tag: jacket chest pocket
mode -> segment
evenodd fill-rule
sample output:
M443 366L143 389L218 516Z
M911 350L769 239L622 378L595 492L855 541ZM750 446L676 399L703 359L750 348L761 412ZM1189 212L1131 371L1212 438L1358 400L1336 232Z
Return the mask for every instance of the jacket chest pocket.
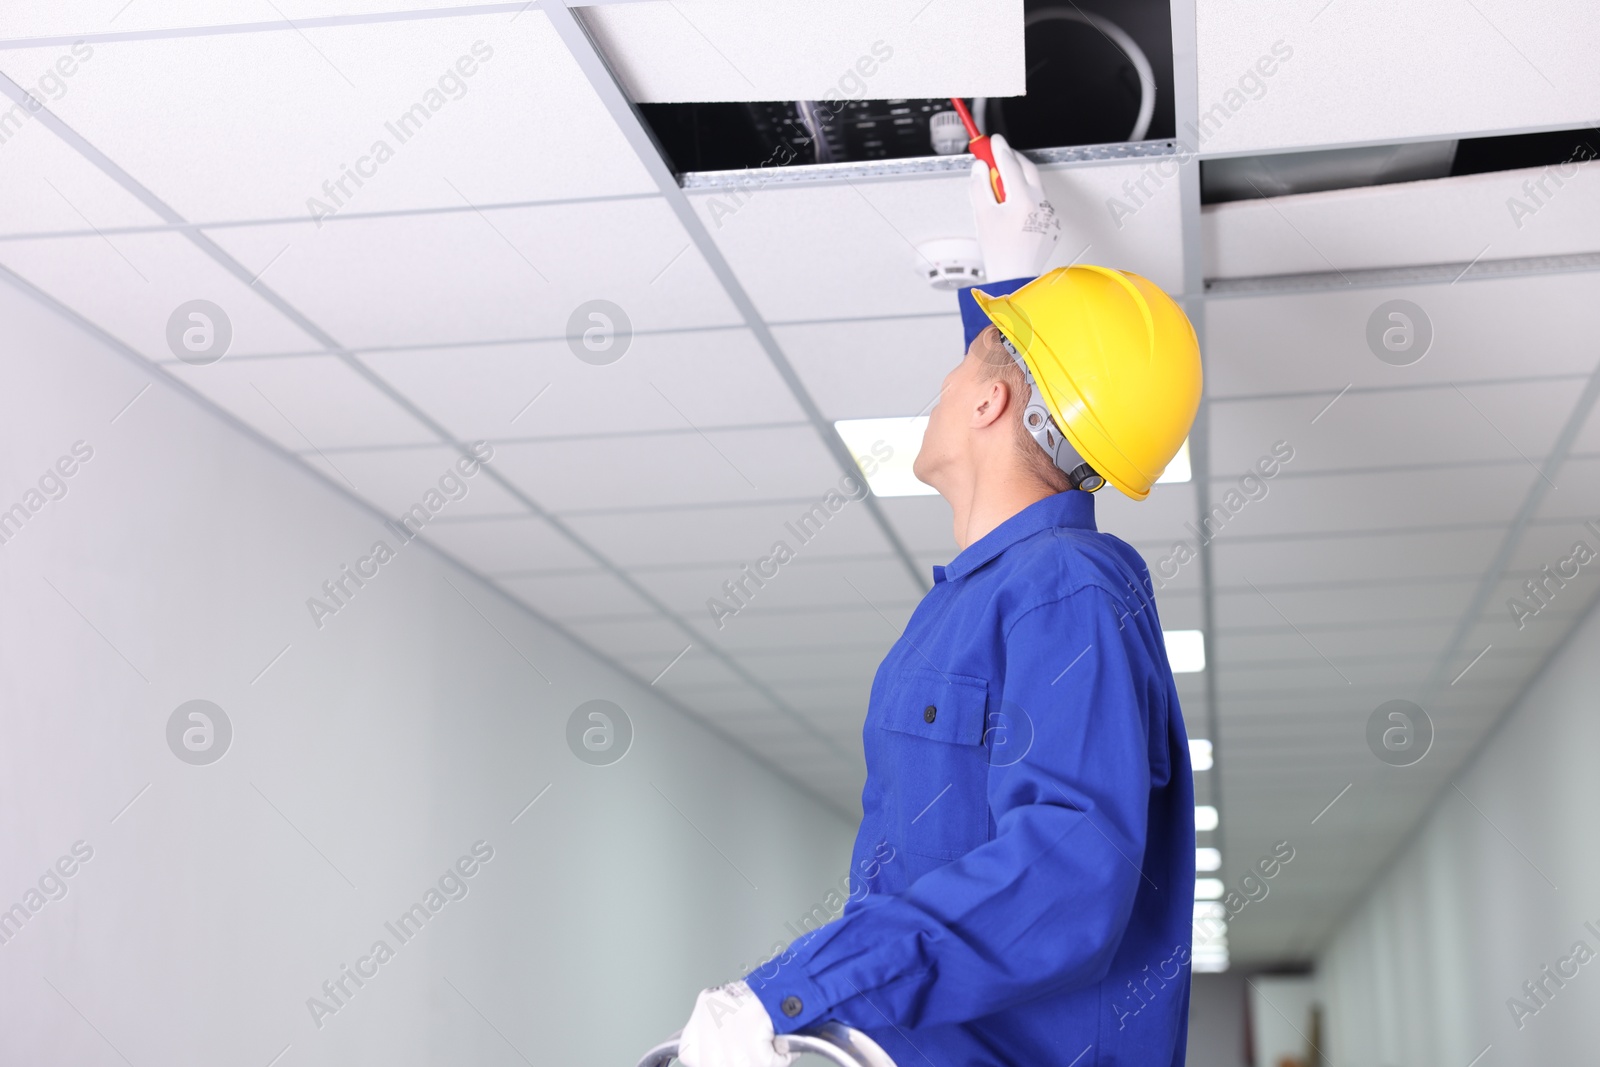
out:
M894 842L912 853L947 860L957 858L986 841L990 830L986 789L988 760L984 739L987 683L982 679L911 668L898 674L885 694L878 718L888 828Z

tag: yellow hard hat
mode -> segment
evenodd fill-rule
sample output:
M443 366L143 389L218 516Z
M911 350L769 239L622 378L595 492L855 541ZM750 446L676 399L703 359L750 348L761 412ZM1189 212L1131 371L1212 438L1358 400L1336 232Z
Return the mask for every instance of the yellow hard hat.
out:
M1045 406L1067 442L1103 478L1132 499L1142 500L1180 449L1196 416L1202 387L1201 359L1195 330L1180 307L1156 285L1136 274L1098 266L1078 265L1055 269L1006 296L993 297L974 289L974 299L1022 359Z

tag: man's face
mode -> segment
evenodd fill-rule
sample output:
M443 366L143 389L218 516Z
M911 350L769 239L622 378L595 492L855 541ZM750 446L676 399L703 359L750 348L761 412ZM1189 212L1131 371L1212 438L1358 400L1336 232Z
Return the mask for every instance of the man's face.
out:
M993 383L982 381L982 359L974 353L980 338L959 363L943 380L939 397L931 412L920 450L913 465L913 472L920 480L942 491L948 482L947 473L969 460L972 416Z

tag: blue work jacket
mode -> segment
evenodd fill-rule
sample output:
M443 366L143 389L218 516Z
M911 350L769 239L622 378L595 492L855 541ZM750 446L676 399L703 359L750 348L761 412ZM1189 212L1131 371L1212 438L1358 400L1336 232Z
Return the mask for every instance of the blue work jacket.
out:
M1028 506L934 571L935 582L875 675L863 735L868 772L845 912L745 977L782 1034L834 1019L867 1032L903 1067L1165 1067L1184 1063L1196 845L1188 744L1145 564L1130 546L1095 528L1093 495L1069 490Z

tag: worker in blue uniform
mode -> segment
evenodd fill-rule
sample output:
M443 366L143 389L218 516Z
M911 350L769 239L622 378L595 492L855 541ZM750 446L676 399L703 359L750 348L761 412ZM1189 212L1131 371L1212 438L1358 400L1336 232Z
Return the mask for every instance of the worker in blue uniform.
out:
M1035 278L1055 246L1059 227L1032 162L993 142L1004 202L982 163L974 163L971 192L988 278L1012 278L961 292L967 355L945 379L914 468L951 505L959 553L944 567L875 675L863 733L868 775L851 870L856 882L842 917L799 939L739 981L702 993L679 1042L688 1067L781 1067L792 1061L783 1036L833 1019L865 1032L899 1067L1166 1067L1184 1062L1195 859L1193 786L1184 727L1146 566L1130 546L1096 528L1093 492L1106 484L1142 500L1185 439L1199 403L1200 365L1194 330L1173 300L1138 275L1099 267L1069 266Z

